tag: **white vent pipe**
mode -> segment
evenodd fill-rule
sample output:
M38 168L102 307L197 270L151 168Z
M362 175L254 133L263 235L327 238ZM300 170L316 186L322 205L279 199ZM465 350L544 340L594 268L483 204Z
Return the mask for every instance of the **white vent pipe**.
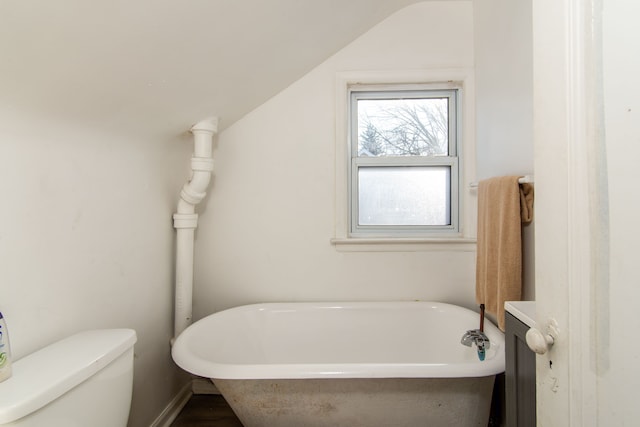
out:
M197 123L190 130L194 137L194 152L191 162L192 175L190 181L185 184L180 194L180 199L177 206L177 213L173 214L174 227L177 231L176 248L175 316L174 321L174 339L191 324L192 318L193 273L194 261L194 239L198 221L198 216L195 212L195 206L204 199L213 169L213 160L212 155L213 137L218 128L218 118L211 118Z

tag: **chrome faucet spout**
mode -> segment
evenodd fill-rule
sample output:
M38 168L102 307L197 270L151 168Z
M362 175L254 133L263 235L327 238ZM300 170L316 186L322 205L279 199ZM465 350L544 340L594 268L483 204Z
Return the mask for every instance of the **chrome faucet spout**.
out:
M490 348L490 342L488 337L484 332L485 305L480 303L480 328L478 329L469 330L462 336L461 340L461 344L470 347L474 344L476 345L477 349L478 356L481 362L485 360L486 350Z
M462 336L461 340L461 344L470 347L474 344L476 345L479 359L482 361L485 360L486 350L490 348L490 340L484 332L479 329L475 329L473 330L469 330Z

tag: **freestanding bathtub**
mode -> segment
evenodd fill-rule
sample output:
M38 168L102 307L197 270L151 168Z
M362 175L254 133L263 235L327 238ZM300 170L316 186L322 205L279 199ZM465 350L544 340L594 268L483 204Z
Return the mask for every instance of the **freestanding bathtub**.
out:
M274 303L243 306L215 313L191 325L176 340L172 353L174 361L188 372L212 379L245 427L276 427L335 426L358 427L487 426L495 375L504 371L504 336L498 328L486 320L484 329L491 342L484 361L479 360L475 349L461 345L460 340L465 331L479 328L479 315L471 310L450 304L426 302L362 302L358 303Z

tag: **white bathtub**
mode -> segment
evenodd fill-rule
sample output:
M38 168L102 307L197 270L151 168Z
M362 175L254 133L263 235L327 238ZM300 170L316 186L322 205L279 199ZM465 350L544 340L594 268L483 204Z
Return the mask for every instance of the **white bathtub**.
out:
M484 361L480 362L475 350L459 343L466 330L479 328L479 315L471 310L449 304L425 302L373 302L369 303L277 303L243 306L213 314L191 325L176 340L172 353L175 362L188 372L212 379L246 427L354 426L487 426L495 375L504 371L504 335L492 324L485 320L485 332L492 342Z

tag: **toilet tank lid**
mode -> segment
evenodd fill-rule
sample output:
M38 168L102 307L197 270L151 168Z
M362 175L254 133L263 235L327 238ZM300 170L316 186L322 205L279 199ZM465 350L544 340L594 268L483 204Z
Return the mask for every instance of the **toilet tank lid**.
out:
M85 331L61 340L39 350L13 363L12 368L13 376L0 384L0 424L13 422L41 408L92 376L128 350L133 347L137 339L135 331L131 329L105 329Z

